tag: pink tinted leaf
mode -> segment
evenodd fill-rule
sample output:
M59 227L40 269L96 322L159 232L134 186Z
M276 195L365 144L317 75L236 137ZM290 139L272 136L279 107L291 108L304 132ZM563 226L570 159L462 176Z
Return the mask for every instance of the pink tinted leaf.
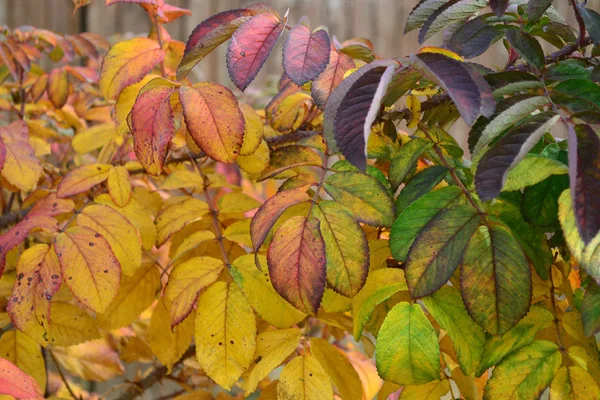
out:
M4 163L6 159L6 147L1 137L0 138L0 171L1 171L4 165Z
M330 60L328 65L322 73L312 83L311 90L311 94L316 105L322 109L325 108L330 95L333 91L342 81L346 72L354 68L355 64L351 57L344 53L339 53L335 50L331 50L330 55Z
M283 31L285 23L275 16L271 14L261 14L253 17L241 25L240 27L233 35L227 51L227 64L229 75L236 86L243 92L256 76L266 61L281 35Z
M0 394L11 396L18 399L43 399L43 393L36 381L16 366L6 359L0 358Z
M283 46L283 67L288 77L295 83L300 86L318 77L328 65L330 56L330 47L331 45L327 31L321 28L311 33L308 23L308 19L303 17L299 23L291 29L290 33Z

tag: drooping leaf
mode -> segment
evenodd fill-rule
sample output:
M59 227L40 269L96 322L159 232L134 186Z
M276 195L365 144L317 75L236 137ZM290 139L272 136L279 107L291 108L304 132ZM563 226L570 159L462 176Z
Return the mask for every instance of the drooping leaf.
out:
M288 329L281 329L262 332L258 335L255 356L259 360L251 369L245 379L245 392L247 397L256 390L259 383L263 379L290 356L297 347L301 337L301 331L297 328L292 328Z
M155 220L157 233L157 246L162 246L169 238L174 233L180 231L183 227L192 222L201 218L209 212L208 205L203 201L196 198L185 196L170 198L171 202L168 204L160 211Z
M480 216L475 208L469 205L457 205L441 212L428 222L415 239L406 257L405 269L408 286L412 296L417 298L425 296L439 289L448 281L463 258L463 254L471 237L480 223Z
M376 364L379 375L385 380L401 385L421 385L439 379L440 373L440 350L435 331L423 312L420 305L401 302L389 312L378 334L376 346Z
M229 74L234 84L241 90L244 91L256 76L266 61L281 35L284 29L285 21L281 21L279 17L269 13L254 16L240 26L233 35L227 50L227 66Z
M160 288L160 275L159 271L154 264L146 263L137 270L133 276L123 276L117 295L105 311L96 315L99 326L107 330L117 329L130 324L138 318L142 312L148 308L153 303Z
M590 373L580 366L562 366L557 372L550 386L550 399L592 400L600 397L600 388Z
M284 44L283 49L283 68L288 77L296 84L300 86L318 77L328 65L330 56L331 46L328 34L326 30L321 28L311 32L307 17L303 17L290 31L289 35Z
M43 397L43 392L35 380L19 368L13 363L3 358L0 358L0 394L11 396L15 398L42 399Z
M587 286L581 308L581 314L585 336L590 336L600 331L600 286L592 282L590 282Z
M277 231L270 245L267 258L271 280L276 291L285 299L301 311L311 314L316 314L324 292L326 280L326 263L325 244L319 229L319 221L313 218L309 219L301 216L289 218Z
M77 226L60 233L55 240L55 248L61 267L63 278L76 298L84 305L97 312L104 312L117 295L121 276L121 267L108 242L104 237L90 228Z
M596 11L589 7L584 7L584 4L577 4L578 10L584 22L585 27L593 41L596 46L600 46L600 14Z
M169 276L169 280L164 294L165 304L170 311L172 327L183 321L191 312L201 291L206 288L217 280L224 266L222 261L216 259L211 257L195 257L175 266Z
M324 124L325 136L331 151L340 150L346 159L363 171L366 167L366 145L371 132L371 127L379 113L381 105L394 71L396 63L389 61L377 61L360 68L346 79L342 81L332 93L325 109Z
M222 85L202 82L190 87L184 86L179 89L179 94L186 125L193 140L208 156L218 161L228 163L234 162L238 155L243 142L244 126L245 126L244 117L239 107L237 100L231 91Z
M452 24L463 20L471 16L476 12L488 5L488 0L450 0L437 9L429 16L422 26L419 32L419 44L423 44L428 39L448 26Z
M257 253L267 236L269 232L277 220L286 209L291 206L300 203L309 199L305 189L301 188L297 189L291 189L282 191L270 198L260 207L254 216L250 228L250 232L252 239L254 253Z
M57 109L61 109L66 103L68 99L69 93L69 84L67 72L64 68L54 68L48 75L48 83L47 90L48 98Z
M463 118L468 125L472 125L481 114L488 117L493 113L495 106L490 88L477 72L471 70L462 62L443 54L432 52L422 52L411 57L411 64L430 79L440 85L449 95L458 109Z
M432 191L434 187L441 183L447 175L448 171L447 167L435 165L424 169L420 171L409 180L404 187L395 201L397 213L401 213L404 209L424 195Z
M40 347L35 341L19 331L12 330L4 333L0 338L0 354L2 354L2 359L6 360L13 364L26 374L34 379L40 389L45 390L46 386L46 368L44 359L42 355Z
M311 352L326 373L331 379L338 389L340 394L344 399L353 400L361 400L363 396L362 384L359 375L345 355L333 345L323 339L313 337L310 340L310 346Z
M553 112L545 112L536 115L511 130L490 149L485 153L478 164L475 176L475 182L477 193L482 201L490 200L499 195L505 182L509 170L522 160L531 149L548 130L560 117Z
M582 239L587 244L593 239L600 230L600 203L592 200L600 194L600 138L597 132L589 125L578 125L569 129L569 176L571 183L571 193L577 226Z
M533 65L539 70L541 70L545 64L544 52L538 41L531 35L518 28L506 30L506 37L512 47L529 65Z
M233 263L230 270L234 280L243 291L250 304L257 313L266 321L270 324L278 328L288 328L295 325L306 317L306 314L298 310L280 296L274 289L270 279L268 273L260 271L255 267L254 255L245 255L236 259ZM266 256L258 255L260 265L266 265Z
M162 172L168 145L175 132L171 99L174 89L171 85L167 84L161 79L154 79L141 88L130 115L130 125L134 140L134 149L140 163L150 174L157 175Z
M302 400L332 400L334 396L330 380L323 368L314 356L310 355L304 355L296 357L285 366L281 373L277 387L277 399Z
M64 198L72 196L76 194L82 193L103 182L108 178L109 171L112 169L112 165L108 164L88 164L74 169L67 173L62 179L57 188L57 194L58 198Z
M420 138L414 138L403 145L392 160L389 172L389 179L393 189L396 190L415 166L417 161L422 154L433 146L433 142Z
M488 227L480 227L473 235L466 249L461 269L461 290L466 307L473 319L488 332L495 335L504 334L525 316L530 306L530 301L532 293L531 276L529 265L521 247L513 235L504 227L497 225L492 225Z
M255 13L247 9L232 9L234 10L223 11L208 18L195 27L190 35L186 44L184 55L177 69L177 80L183 80L192 68L206 56L221 44L227 40L243 22L247 21Z
M207 289L200 297L198 301L195 330L196 346L196 355L201 366L212 379L226 390L230 390L233 385L250 365L254 357L256 346L256 323L254 314L244 295L235 283L216 282Z
M377 305L385 301L398 292L404 290L408 290L405 279L404 272L399 269L383 268L383 269L372 271L369 275L365 284L359 293L352 300L354 323L353 334L356 341L360 340L365 325L368 321Z
M549 341L539 340L514 352L497 365L492 376L486 385L483 399L510 398L536 398L550 384L562 361L562 357L557 345Z
M354 68L355 64L351 57L344 53L340 53L335 50L331 50L329 59L329 63L324 70L311 84L311 95L316 105L323 110L328 102L330 96L334 90L342 81L346 72Z
M374 178L368 175L358 172L346 171L348 172L338 172L328 177L323 186L328 193L338 202L349 210L357 220L364 222L370 225L388 227L392 225L394 218L395 208L392 199L383 186Z
M101 91L105 98L115 100L124 88L139 81L145 76L160 62L164 59L165 53L160 47L156 41L146 38L139 37L119 42L111 47L105 57L102 66L99 83Z
M33 338L39 341L46 336L46 331L51 323L50 312L50 301L61 285L62 279L60 268L54 249L44 244L37 244L24 251L19 258L17 265L17 278L7 308L13 322L18 329Z
M588 79L570 79L560 83L553 88L551 95L554 102L569 108L573 112L585 111L590 109L598 111L600 108L600 88L598 84Z
M27 125L24 121L19 120L5 126L0 127L0 140L2 140L5 153L5 159L1 171L2 177L22 191L29 191L35 186L42 173L42 166L29 142L29 129Z
M346 209L334 201L323 201L312 207L312 215L320 221L320 231L325 243L327 280L328 285L337 292L348 297L354 297L363 286L366 280L369 266L369 257L367 239L361 227Z
M545 155L531 154L526 154L521 161L508 172L503 188L504 191L513 191L532 186L534 186L548 178L554 175L566 175L569 167L557 159L551 158Z

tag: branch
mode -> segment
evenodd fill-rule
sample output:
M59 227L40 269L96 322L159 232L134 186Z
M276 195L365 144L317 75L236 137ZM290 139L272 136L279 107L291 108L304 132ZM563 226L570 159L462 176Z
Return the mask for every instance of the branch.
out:
M143 394L147 390L149 389L168 375L168 368L163 365L158 367L150 374L138 382L133 383L133 387L121 395L117 400L132 400ZM184 360L194 355L196 350L195 346L191 345L178 361L173 366L173 368L182 364Z
M570 0L570 2L574 10L577 23L578 23L579 28L579 32L578 43L579 47L584 47L585 35L586 31L585 24L581 15L580 11L578 7L578 1L576 0Z
M559 50L545 57L545 62L546 65L555 63L570 56L572 54L580 49L589 45L593 42L590 36L584 38L576 43L570 44L565 46ZM507 70L515 70L524 71L530 68L527 64L521 64L512 68L508 68Z

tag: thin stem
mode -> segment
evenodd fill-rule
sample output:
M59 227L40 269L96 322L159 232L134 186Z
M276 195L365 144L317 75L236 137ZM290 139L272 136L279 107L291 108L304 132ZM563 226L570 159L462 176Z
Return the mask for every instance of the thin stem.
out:
M549 275L551 284L550 291L550 298L554 316L554 322L557 338L558 345L561 352L566 351L563 345L562 336L560 330L559 321L557 312L557 308L555 294L555 287L552 272L551 270Z
M15 192L11 192L8 201L5 206L4 213L4 214L8 214L11 210L13 205L16 194Z
M163 49L163 42L161 29L161 25L158 20L158 17L155 13L153 20L154 27L156 31L158 44L159 44L160 48ZM166 78L167 76L164 64L164 58L160 63L161 74L163 78Z
M578 1L576 0L570 0L570 2L574 10L577 23L578 23L579 28L579 32L578 43L579 47L584 47L585 37L586 30L584 22L578 7Z
M320 191L324 183L328 169L328 164L329 156L328 152L323 159L322 164L322 169L319 181L315 190L315 193L311 201L309 209L307 213L307 219L311 213L314 206L319 198Z
M80 400L80 399L74 392L70 386L66 378L58 361L52 351L48 351L49 355L50 354L53 361L56 366L58 372L69 393L72 397L72 398L76 400Z
M25 91L23 87L23 83L24 73L23 68L19 68L20 74L19 86L20 98L20 106L19 117L22 121L23 120L25 115Z
M228 269L230 269L231 265L223 240L224 238L221 231L220 222L218 219L218 209L215 205L213 201L212 197L208 189L209 185L209 179L203 171L201 167L193 156L190 155L190 159L193 163L194 167L201 176L203 180L203 191L207 204L208 204L217 240L222 254L223 260Z

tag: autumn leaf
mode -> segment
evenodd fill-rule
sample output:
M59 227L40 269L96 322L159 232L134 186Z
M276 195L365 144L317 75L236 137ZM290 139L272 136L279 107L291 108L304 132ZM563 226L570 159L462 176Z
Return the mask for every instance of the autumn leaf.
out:
M63 278L75 296L80 302L96 312L104 312L116 296L119 288L121 273L121 267L108 242L103 236L88 227L73 227L58 235L55 240L55 248L61 267Z
M196 144L210 157L217 161L228 163L235 161L242 145L245 125L244 117L240 109L236 98L230 90L221 85L210 83L199 83L190 87L184 86L179 89L179 94L187 127Z
M69 347L53 349L53 353L60 365L72 374L86 380L100 382L107 381L124 373L124 368L115 350L104 340L96 340Z
M310 340L310 346L311 352L326 373L331 379L338 389L341 395L344 399L353 400L362 400L363 390L361 381L358 374L348 359L343 353L330 343L323 339L313 337Z
M116 99L121 91L126 87L139 81L148 73L153 69L155 65L162 61L165 55L164 50L160 48L157 42L147 38L139 37L117 43L110 48L104 59L100 76L100 90L107 99ZM139 0L142 1L150 1L155 2L152 0Z
M190 223L200 218L209 212L208 206L204 201L190 197L182 196L172 198L159 213L155 220L157 235L157 246L160 247L166 242L173 233L177 232Z
M310 355L305 355L296 357L285 366L281 373L277 387L277 399L316 399L329 400L333 399L333 391L330 379L325 372L320 364L314 356Z
M322 73L312 82L311 89L311 95L316 105L322 109L324 109L332 92L342 81L346 72L356 67L355 64L351 57L350 57L344 53L339 53L335 50L332 49L330 53L329 63Z
M39 345L35 341L19 331L12 330L4 333L0 338L0 354L2 354L3 358L13 364L25 373L34 379L40 389L45 390L47 381L45 362Z
M11 396L15 398L42 399L43 397L43 392L37 383L37 382L11 362L3 358L0 358L0 394Z
M328 65L330 56L331 46L327 31L321 28L311 32L308 19L305 15L290 31L290 33L283 46L283 68L288 77L296 84L300 86L318 77Z
M57 188L57 194L58 198L65 198L70 196L88 191L93 187L105 181L108 177L109 173L113 166L109 164L89 164L73 169L63 177Z
M131 199L132 195L132 188L128 171L123 167L118 166L111 169L109 172L107 180L107 185L110 196L115 204L120 207L125 207Z
M1 171L2 177L19 189L25 191L30 191L36 184L42 173L42 166L38 158L34 156L34 151L29 142L29 130L27 124L23 121L16 121L8 125L0 127L0 138L3 142L5 153L5 159L3 167Z
M59 109L63 107L66 103L69 95L69 91L70 87L66 70L62 68L56 68L49 73L47 91L48 97L55 107Z
M284 29L285 21L281 21L279 17L269 13L254 16L240 26L233 35L227 50L227 66L230 77L236 86L241 90L244 91L256 76L266 61L281 35Z
M267 258L269 267L269 273L275 290L285 299L301 311L311 314L316 314L323 296L326 280L326 272L325 245L319 229L320 222L314 218L308 219L304 217L298 216L289 219L277 230L270 245Z

